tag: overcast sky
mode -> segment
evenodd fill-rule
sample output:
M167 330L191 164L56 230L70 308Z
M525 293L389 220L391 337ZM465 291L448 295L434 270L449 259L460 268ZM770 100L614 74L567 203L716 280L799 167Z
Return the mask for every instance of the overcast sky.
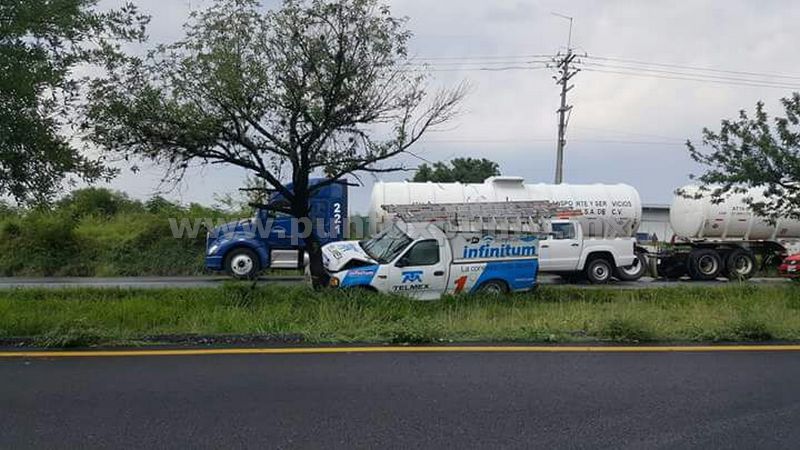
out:
M582 59L585 69L574 78L575 87L568 98L574 107L568 129L564 176L567 183L629 183L640 191L644 203L669 203L673 190L689 181L688 174L697 170L688 157L683 141L697 138L704 125L717 129L720 119L735 116L740 108L751 109L758 100L764 100L769 111L780 112L778 99L800 89L800 58L796 55L800 34L800 1L641 1L390 0L393 14L410 17L409 26L415 35L410 45L416 58L460 58L432 60L433 86L448 86L467 79L473 87L460 116L444 130L433 134L413 149L414 153L433 161L457 157L486 157L499 162L502 174L523 176L529 182L553 182L559 94L549 69L490 71L473 70L480 67L531 66L522 55L553 54L566 47L569 21L552 15L552 11L575 17L571 46L591 57ZM245 176L240 170L215 167L195 170L171 197L184 202L213 203L214 194L235 193ZM210 4L209 0L137 0L141 8L153 15L150 32L152 42L169 42L181 37L181 26L191 9ZM775 74L758 80L785 85L781 88L645 77L640 64L598 58L624 59L680 66L649 66L655 75L698 79L691 74L715 75L730 82L754 76L736 73L691 71L685 67ZM127 171L109 185L141 199L157 191L160 168L149 168L135 176ZM361 177L368 185L352 190L351 212L365 211L374 176ZM380 175L383 180L400 180L412 177L412 173ZM422 161L404 156L406 165L415 166ZM105 0L101 5L114 6L121 1ZM640 75L611 73L607 71L635 72ZM278 2L268 1L264 7L273 7ZM468 57L478 58L464 64Z

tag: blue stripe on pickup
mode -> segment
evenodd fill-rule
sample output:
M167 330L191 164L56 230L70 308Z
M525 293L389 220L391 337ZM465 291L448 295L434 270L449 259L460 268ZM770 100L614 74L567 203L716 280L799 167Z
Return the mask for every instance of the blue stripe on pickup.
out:
M348 270L342 282L340 287L344 288L347 287L370 285L379 267L378 265L372 265Z
M536 283L539 265L537 259L525 259L520 260L492 262L488 262L484 270L472 288L470 292L476 292L484 282L491 280L504 280L512 291L525 290L532 288Z

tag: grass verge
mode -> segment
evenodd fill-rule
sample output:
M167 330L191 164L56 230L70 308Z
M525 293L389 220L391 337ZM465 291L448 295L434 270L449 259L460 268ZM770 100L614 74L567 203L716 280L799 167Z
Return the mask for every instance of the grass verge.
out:
M518 342L692 342L800 340L800 289L794 286L756 286L694 287L645 290L542 288L535 293L503 297L457 297L435 302L421 302L393 296L343 292L314 292L304 286L256 286L232 283L221 288L132 290L128 289L28 289L0 291L0 343L49 347L81 347L99 345L126 345L163 342L259 342L351 343Z

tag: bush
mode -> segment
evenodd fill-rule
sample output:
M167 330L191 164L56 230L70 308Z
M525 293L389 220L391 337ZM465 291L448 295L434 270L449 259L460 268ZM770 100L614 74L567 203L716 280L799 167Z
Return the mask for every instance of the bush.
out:
M67 211L77 218L93 215L97 215L106 217L110 217L122 212L143 211L143 206L140 202L132 200L124 193L102 188L86 188L74 191L56 205L57 210L62 210Z
M168 218L214 218L224 216L224 212L194 204L187 208L156 196L145 204L128 198L125 194L104 189L91 188L77 190L48 210L17 210L9 208L0 218L0 274L7 276L133 276L156 275L193 275L202 272L206 236L202 234L193 239L173 238Z
M602 325L599 331L599 337L616 342L624 342L635 343L648 341L652 340L653 334L648 330L642 324L630 319L613 318Z

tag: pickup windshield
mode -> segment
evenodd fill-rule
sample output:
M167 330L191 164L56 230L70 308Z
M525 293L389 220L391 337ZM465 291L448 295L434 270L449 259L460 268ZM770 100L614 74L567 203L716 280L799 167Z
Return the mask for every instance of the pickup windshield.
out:
M371 239L360 241L359 244L370 257L382 264L385 264L391 261L405 249L413 240L407 235L394 223L392 226L386 229Z

